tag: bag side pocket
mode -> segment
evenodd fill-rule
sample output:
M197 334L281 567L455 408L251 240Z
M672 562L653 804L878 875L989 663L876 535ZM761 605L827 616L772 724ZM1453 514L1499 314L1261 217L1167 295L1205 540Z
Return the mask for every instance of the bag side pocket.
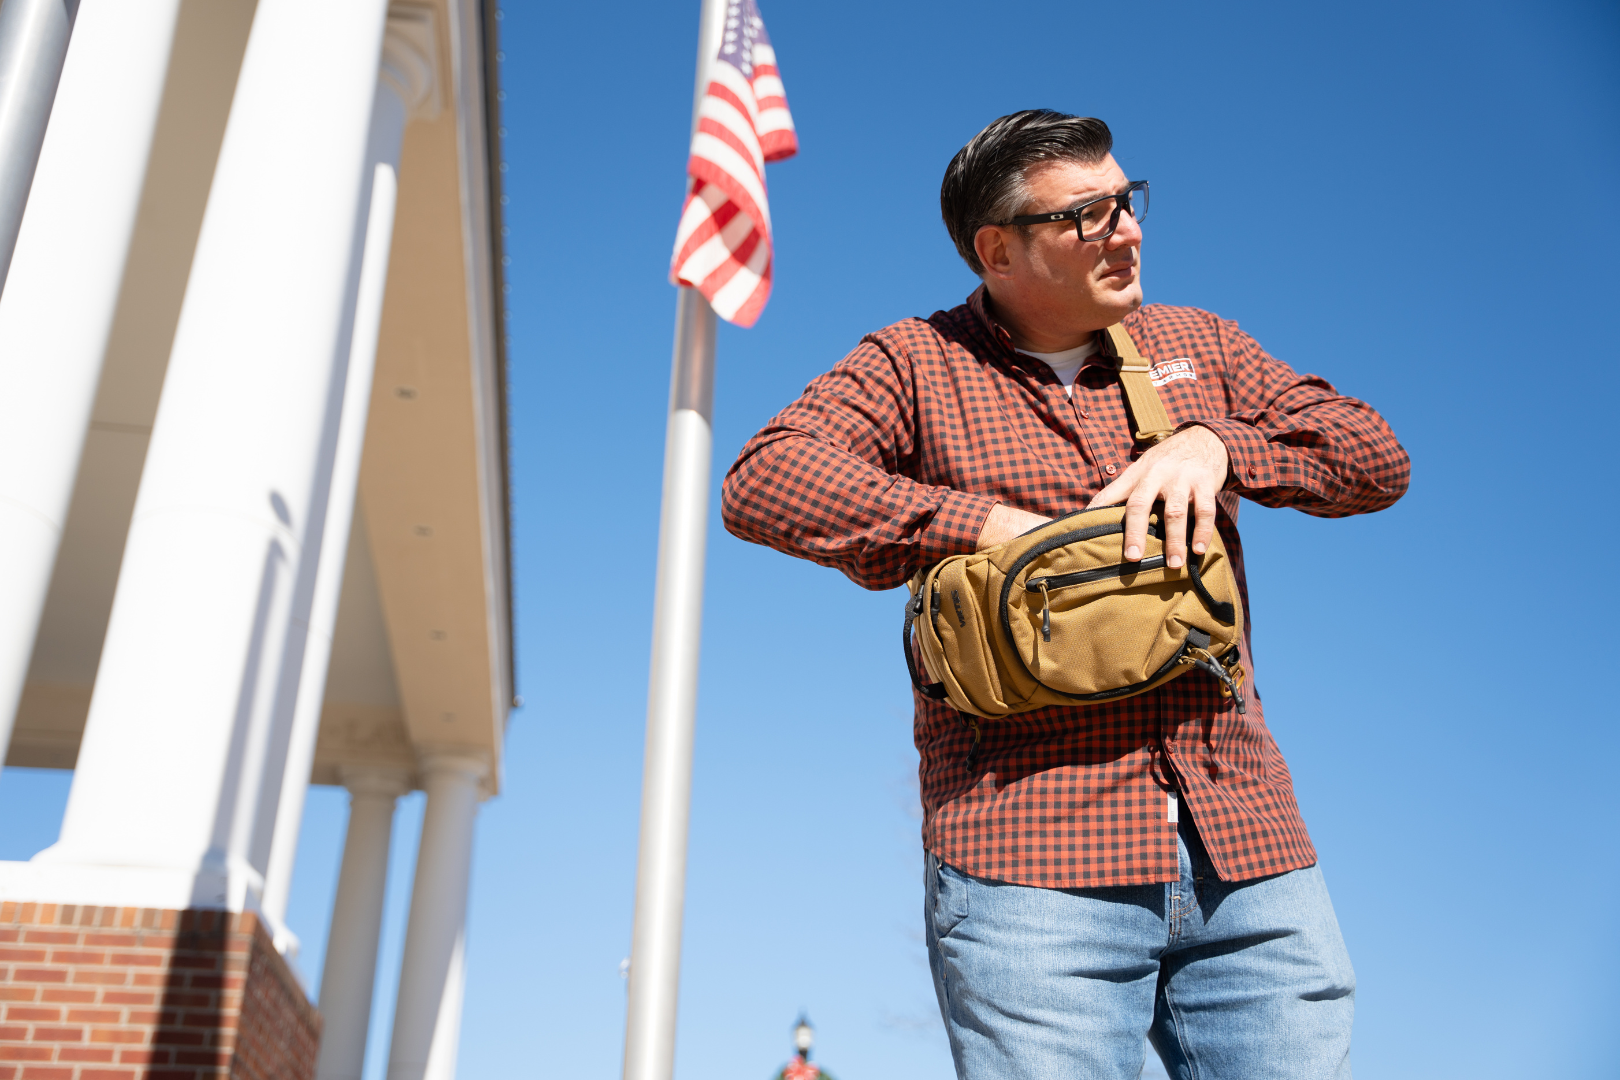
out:
M947 564L935 578L934 587L940 598L939 610L932 623L932 630L937 634L947 671L941 673L954 701L972 705L972 712L989 717L1005 715L1007 710L995 663L985 635L993 629L985 624L982 600L975 592L974 571L985 563L983 559L964 559Z

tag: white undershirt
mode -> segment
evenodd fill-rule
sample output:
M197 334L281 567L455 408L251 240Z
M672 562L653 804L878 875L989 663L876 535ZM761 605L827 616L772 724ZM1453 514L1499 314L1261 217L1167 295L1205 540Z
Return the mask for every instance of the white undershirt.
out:
M1075 348L1054 353L1042 353L1019 349L1015 351L1040 360L1049 366L1064 385L1066 394L1072 398L1072 387L1085 360L1098 350L1098 342L1093 338L1085 344Z

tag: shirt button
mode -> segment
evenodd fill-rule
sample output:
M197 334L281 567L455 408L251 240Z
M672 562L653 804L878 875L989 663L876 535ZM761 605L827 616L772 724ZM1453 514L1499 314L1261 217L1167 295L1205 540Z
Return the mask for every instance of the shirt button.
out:
M1105 467L1105 473L1111 476L1115 475L1117 471L1117 466L1113 464L1110 464Z
M1249 478L1253 479L1257 477L1257 469L1252 467L1247 470Z

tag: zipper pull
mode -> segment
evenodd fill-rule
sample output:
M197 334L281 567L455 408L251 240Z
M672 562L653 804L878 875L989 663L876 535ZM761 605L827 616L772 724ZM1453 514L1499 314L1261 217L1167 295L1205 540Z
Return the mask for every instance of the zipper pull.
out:
M1042 630L1042 641L1049 643L1051 638L1049 598L1049 582L1044 578L1039 581L1038 586L1043 595Z
M1192 666L1205 671L1217 679L1222 697L1234 699L1238 714L1246 714L1246 704L1242 689L1244 674L1242 666L1236 666L1235 671L1224 666L1207 650L1200 648L1189 648L1179 663Z
M977 721L963 714L963 718L973 733L973 741L970 747L964 763L967 770L971 771L974 767L980 746L981 733Z
M1246 703L1242 688L1246 679L1245 671L1241 665L1239 649L1234 645L1223 659L1223 663L1229 675L1232 695L1235 699L1238 714L1246 714Z

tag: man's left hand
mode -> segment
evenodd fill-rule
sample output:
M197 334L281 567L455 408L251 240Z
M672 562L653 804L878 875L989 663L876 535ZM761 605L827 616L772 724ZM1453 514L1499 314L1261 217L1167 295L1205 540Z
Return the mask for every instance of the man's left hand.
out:
M1164 546L1167 567L1178 568L1187 560L1186 528L1189 504L1196 515L1191 540L1192 551L1202 556L1214 532L1216 511L1215 497L1228 479L1229 457L1221 438L1205 427L1195 425L1173 435L1146 451L1142 456L1092 499L1089 507L1126 503L1124 561L1139 561L1144 550L1149 515L1155 502L1164 502Z

